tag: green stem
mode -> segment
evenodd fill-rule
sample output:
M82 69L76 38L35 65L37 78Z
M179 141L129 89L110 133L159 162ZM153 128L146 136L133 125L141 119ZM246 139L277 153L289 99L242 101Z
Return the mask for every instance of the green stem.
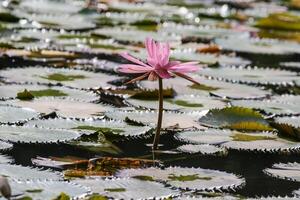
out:
M162 124L163 112L163 85L162 78L159 77L158 79L159 85L159 89L158 93L159 101L158 118L156 131L153 143L153 150L157 150L158 149L158 145L159 141L161 128Z

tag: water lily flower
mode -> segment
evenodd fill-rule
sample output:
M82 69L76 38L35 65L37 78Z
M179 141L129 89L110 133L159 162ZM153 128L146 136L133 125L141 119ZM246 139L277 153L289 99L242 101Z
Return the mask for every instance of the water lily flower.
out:
M198 62L188 62L182 63L178 61L170 61L170 47L168 43L164 43L156 42L151 38L147 38L145 42L145 46L147 51L147 62L144 62L126 53L119 54L124 58L132 62L134 64L124 64L119 67L118 71L123 73L136 74L143 74L133 79L126 83L131 83L142 80L146 78L151 81L158 80L159 86L158 96L159 96L158 120L157 124L156 131L153 143L153 150L156 150L158 147L159 140L162 123L163 111L163 86L162 79L168 79L174 76L178 76L186 79L194 83L198 84L198 82L184 73L194 72L199 69Z
M197 67L198 62L190 62L182 63L178 61L170 61L170 47L168 43L164 43L156 42L151 38L147 38L145 42L145 46L147 51L147 64L138 59L126 53L119 54L124 58L130 61L135 64L124 64L120 66L118 70L123 73L136 74L142 74L142 75L129 81L128 83L131 83L142 80L148 77L148 81L149 80L153 81L159 78L164 79L172 78L173 74L186 79L193 82L197 82L184 73L194 72L200 69L198 65Z

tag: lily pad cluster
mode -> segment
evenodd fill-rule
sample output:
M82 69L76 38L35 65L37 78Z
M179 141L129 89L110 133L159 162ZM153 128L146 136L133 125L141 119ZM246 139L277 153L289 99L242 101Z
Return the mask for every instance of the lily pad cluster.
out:
M183 0L145 1L16 0L0 2L0 192L0 200L10 196L16 199L173 199L237 199L251 196L260 199L284 199L286 195L295 200L300 196L299 187L290 187L289 183L299 182L300 124L300 59L300 17L298 1L243 1L217 0L197 1ZM157 83L147 80L132 84L123 84L135 77L118 72L118 66L127 62L118 53L128 52L134 56L146 59L147 55L143 41L148 37L170 44L172 59L186 62L199 61L199 69L191 77L201 84L194 84L178 77L164 81L164 106L161 142L158 151L152 152L150 145L157 122L158 96ZM267 185L272 188L256 194L253 188ZM244 157L251 157L251 165L242 165ZM287 181L278 186L278 179ZM277 191L284 184L286 191ZM10 185L10 194L6 192Z

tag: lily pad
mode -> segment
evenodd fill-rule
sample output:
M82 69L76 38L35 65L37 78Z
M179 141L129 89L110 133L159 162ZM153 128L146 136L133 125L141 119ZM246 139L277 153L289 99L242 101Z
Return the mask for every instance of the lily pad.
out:
M117 76L100 73L86 72L88 71L69 69L46 68L38 67L28 67L24 68L12 68L1 72L1 76L3 77L5 81L11 82L24 83L51 83L55 84L60 83L66 86L77 88L85 88L104 87L108 87L110 85L106 83L117 79ZM77 77L76 82L74 77ZM67 79L60 79L64 77Z
M21 18L25 18L29 20L37 22L38 23L34 23L35 27L38 28L51 28L56 29L75 30L81 30L93 28L95 27L95 24L86 16L78 14L73 14L63 13L57 14L35 13L26 13L20 10L17 10L13 13L17 16ZM63 18L65 20L60 20Z
M91 178L87 179L79 179L72 181L85 186L90 187L93 193L98 194L112 198L119 199L144 199L165 198L177 195L178 191L174 190L164 187L164 185L160 183L154 182L144 181L136 179L127 178L117 179L108 179Z
M299 54L300 52L299 47L300 45L298 43L289 41L285 41L266 39L262 39L243 37L228 37L230 38L222 39L224 38L219 38L215 40L216 44L227 50L247 53L256 54L284 55L293 54Z
M230 103L234 106L247 107L252 109L256 109L264 111L265 113L272 114L296 114L300 113L299 106L292 103L286 102L280 102L272 100L235 100L237 101L233 101Z
M182 95L178 96L177 96L173 99L165 99L164 102L164 109L170 110L191 111L200 111L207 110L213 108L222 108L226 106L226 103L223 102L215 98L206 96L183 95ZM151 109L157 109L158 107L158 103L157 101L145 100L127 99L126 101L135 106L136 107L141 107Z
M269 175L275 177L282 179L285 179L293 181L300 182L299 169L300 171L300 164L295 162L293 163L279 163L275 164L270 168L268 168L264 169L264 172Z
M147 132L149 132L151 128L146 126L133 126L129 125L126 123L121 121L105 120L98 120L92 119L78 120L70 119L54 118L56 119L38 120L33 120L28 122L27 125L30 126L34 126L46 128L53 128L53 127L61 129L67 129L72 130L79 131L82 133L87 134L96 132L111 133L118 135L129 137L141 136L145 136Z
M235 83L231 83L217 80L207 79L203 77L192 75L192 78L202 84L197 85L193 84L185 79L177 78L173 78L168 80L164 82L164 88L173 88L178 95L208 95L208 93L211 93L221 97L224 97L236 99L246 99L261 98L271 94L270 91L259 89L261 88ZM152 90L157 88L157 83L150 81L142 81L137 84L143 89L148 89Z
M179 113L173 112L164 112L164 118L169 120L163 120L163 122L162 126L164 129L173 128L185 129L186 128L204 128L195 121L201 116L206 113L196 112ZM156 111L123 111L115 111L113 112L108 112L107 111L106 116L112 119L124 120L128 120L144 124L149 125L152 127L156 127L156 119L157 115L158 115Z
M170 33L175 33L183 37L183 38L187 38L192 37L201 39L206 40L211 40L215 38L230 36L234 36L233 35L237 37L242 35L242 33L231 29L219 28L205 26L193 25L187 25L172 23L164 23L161 29L163 31Z
M248 151L261 152L261 153L266 152L279 153L293 151L299 151L300 145L295 141L289 140L281 137L271 132L249 132L245 133L236 131L227 130L211 129L206 130L192 131L187 131L176 134L176 138L182 141L191 143L196 144L207 144L219 146L229 149Z
M148 176L152 177L156 181L163 182L174 187L187 190L208 191L212 191L217 189L224 190L232 189L236 188L240 186L244 183L243 179L233 174L228 173L215 170L204 169L200 168L189 168L173 167L169 167L164 169L155 168L135 169L127 169L119 171L117 174L118 177L125 177L144 176Z
M0 154L0 164L6 164L12 162L12 159L10 157Z
M0 141L0 151L11 149L13 146L12 144L6 142Z
M184 153L195 154L195 153L199 154L208 155L225 155L227 152L225 148L215 146L207 144L198 144L200 145L194 144L187 144L178 147L177 150Z
M300 16L298 15L297 15L291 13L286 12L282 13L274 13L269 15L268 17L258 20L256 24L257 27L267 29L273 29L288 30L299 31L300 29Z
M24 197L25 200L26 197L30 197L33 199L55 199L62 193L63 193L70 198L74 199L83 197L90 193L89 187L85 187L78 184L71 183L60 181L46 181L38 180L22 181L10 180L9 182L12 188L13 188L13 192L12 195L17 195L19 199L20 198ZM59 198L62 199L64 198Z
M292 116L290 117L279 117L275 118L275 121L282 124L287 124L296 128L300 128L300 116Z
M239 130L254 131L267 131L272 130L268 123L263 117L262 115L252 109L240 107L226 107L228 108L220 109L214 109L210 110L207 114L199 119L200 124L210 127L219 128L227 128Z
M63 99L52 97L54 98L48 97L43 97L45 98L41 98L35 99L31 101L27 101L11 100L6 102L9 104L19 106L24 108L28 108L32 109L37 112L42 113L48 114L52 112L56 112L59 116L63 117L84 118L88 118L93 117L98 118L102 118L105 112L113 110L113 107L107 105L90 103L88 102L82 102L67 98L68 99Z
M35 111L29 108L13 107L14 106L4 105L0 105L0 123L12 123L23 122L37 117L38 115L39 114Z
M32 127L10 126L9 126L4 125L0 126L0 138L5 141L15 142L26 143L51 143L64 142L78 138L81 135L77 133L79 132L69 130L55 129L49 129Z
M300 79L297 75L297 73L288 71L271 69L252 68L248 67L247 68L239 67L224 67L220 68L207 68L202 70L198 72L199 74L204 76L209 77L216 79L220 79L233 82L259 84L268 85L266 84L279 85L294 84L294 81L298 81Z
M25 89L29 92L35 97L33 98L48 97L60 97L65 98L63 97L68 97L82 101L92 101L97 99L97 95L92 92L85 91L83 90L73 89L66 87L58 87L56 86L50 87L42 85L33 85L29 84L23 85L11 84L9 85L0 85L0 98L4 99L8 99L15 98L19 92L23 92Z
M26 167L18 165L4 164L0 164L0 174L10 179L22 181L33 180L42 180L40 179L49 180L62 180L62 176L60 173L49 170L42 170L38 168Z
M179 42L180 38L180 37L168 34L166 34L162 32L154 32L138 30L130 29L124 29L120 28L116 27L118 28L108 28L98 29L93 32L94 35L99 36L103 36L107 37L112 38L118 41L127 41L139 43L143 43L147 37L151 37L156 40L160 41ZM136 35L133 38L132 35Z
M83 3L68 1L70 0L57 1L53 1L45 0L47 1L41 0L36 0L32 1L26 0L21 2L18 6L20 9L24 9L28 12L42 13L55 14L59 14L68 13L70 14L79 12L83 7L84 9L84 5Z

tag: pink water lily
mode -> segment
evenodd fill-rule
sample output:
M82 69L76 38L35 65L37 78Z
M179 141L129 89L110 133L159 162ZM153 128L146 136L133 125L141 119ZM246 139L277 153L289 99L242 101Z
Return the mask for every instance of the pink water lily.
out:
M198 83L190 77L184 74L186 73L198 71L199 66L197 66L198 62L190 62L182 63L178 61L170 61L170 47L168 43L164 43L156 42L151 38L147 38L145 42L145 46L147 50L147 62L145 63L138 59L126 53L119 54L124 58L130 61L135 64L124 64L120 66L118 70L123 73L136 74L142 74L142 75L129 81L128 83L132 83L147 78L153 81L159 79L157 78L166 79L170 78L174 75L184 78L195 83Z
M158 118L156 131L153 143L153 150L157 150L159 141L160 133L162 125L163 111L163 79L167 79L172 77L174 75L181 77L198 84L195 80L185 74L185 73L197 71L199 69L198 62L190 62L182 63L178 61L170 61L170 47L168 43L164 43L156 42L151 38L147 38L145 42L145 46L147 50L147 62L145 63L138 59L126 53L121 54L122 57L130 61L135 64L124 64L119 67L119 71L123 73L138 74L143 74L126 83L132 83L144 79L148 76L148 80L158 80L158 84L159 88L158 93L159 104L158 111Z

